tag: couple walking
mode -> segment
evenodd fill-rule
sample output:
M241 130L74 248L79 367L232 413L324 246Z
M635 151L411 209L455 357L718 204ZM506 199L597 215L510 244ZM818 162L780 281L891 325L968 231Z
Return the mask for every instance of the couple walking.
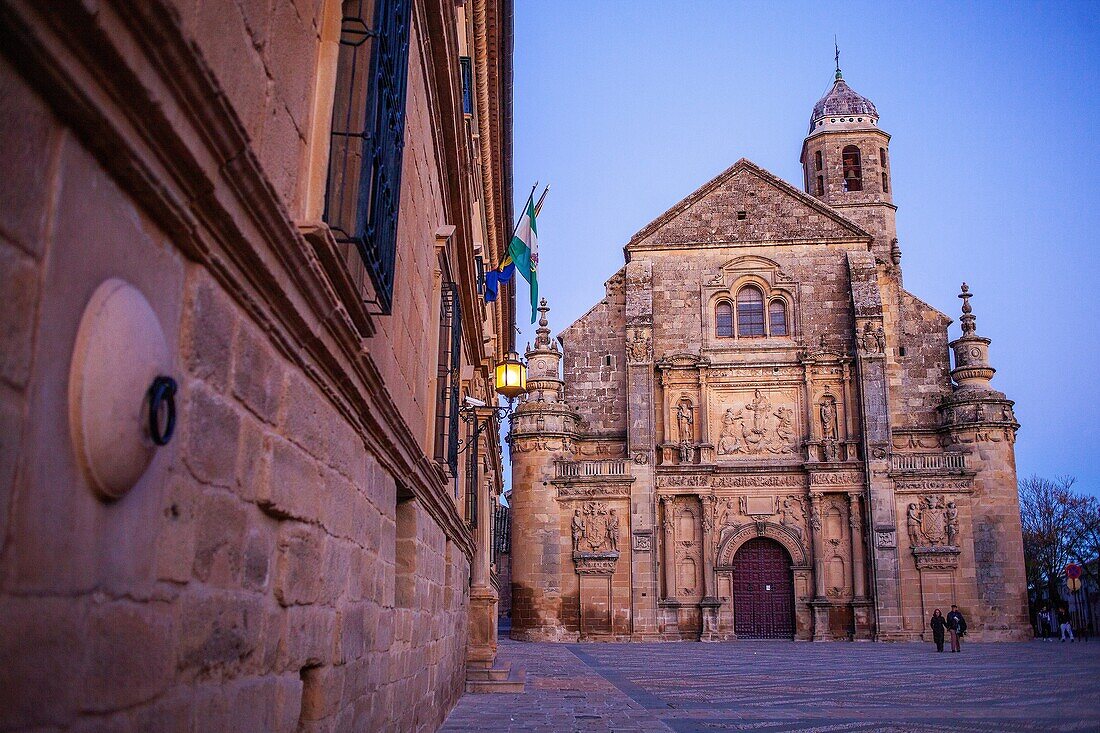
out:
M953 604L950 612L945 618L939 608L935 608L930 624L933 632L933 636L938 652L944 652L944 638L945 628L950 634L951 652L961 652L960 639L966 632L966 623L957 606Z

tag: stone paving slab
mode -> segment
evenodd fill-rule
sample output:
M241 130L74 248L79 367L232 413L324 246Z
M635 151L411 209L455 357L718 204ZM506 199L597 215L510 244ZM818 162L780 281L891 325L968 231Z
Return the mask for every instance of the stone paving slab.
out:
M702 731L919 733L1100 733L1100 643L964 644L963 654L937 654L931 644L892 644L765 642L630 644L538 644L501 640L499 657L529 670L526 694L465 695L444 723L443 731Z

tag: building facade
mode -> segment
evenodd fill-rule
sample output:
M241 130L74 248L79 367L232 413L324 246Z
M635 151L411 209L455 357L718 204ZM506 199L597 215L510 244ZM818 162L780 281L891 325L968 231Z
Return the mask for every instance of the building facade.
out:
M490 567L491 509L503 475L496 431L459 410L465 395L493 402L492 368L511 346L513 310L507 297L487 307L478 291L481 263L500 261L511 229L511 3L507 0L322 0L30 2L0 1L0 288L6 296L0 320L0 728L6 730L430 730L438 726L464 689L468 669L492 664L497 616Z
M517 543L513 559L513 637L523 639L703 639L763 638L909 640L923 638L932 609L960 605L975 640L1021 639L1029 632L1013 446L1017 428L1012 402L990 385L989 340L978 336L966 286L962 294L962 337L948 342L949 318L904 289L895 224L888 136L872 103L848 87L838 69L835 82L814 108L802 151L804 192L743 159L636 233L624 248L626 264L606 282L606 296L552 341L545 308L529 359L529 392L512 423L513 519Z

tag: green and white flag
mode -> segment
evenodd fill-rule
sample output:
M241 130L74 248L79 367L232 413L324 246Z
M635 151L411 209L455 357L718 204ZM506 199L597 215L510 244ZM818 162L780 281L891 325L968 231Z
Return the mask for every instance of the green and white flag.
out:
M538 265L538 245L536 220L537 208L532 196L528 199L526 208L523 213L509 246L508 253L515 265L516 269L530 285L531 315L531 323L535 322L538 297L537 269Z

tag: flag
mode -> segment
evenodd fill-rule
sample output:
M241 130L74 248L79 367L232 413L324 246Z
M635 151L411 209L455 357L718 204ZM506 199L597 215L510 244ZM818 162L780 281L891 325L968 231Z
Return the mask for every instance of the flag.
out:
M512 261L517 271L530 284L531 312L531 322L535 323L538 298L537 268L538 264L538 250L536 216L536 207L532 196L528 199L527 204L508 249L508 256Z
M515 270L515 266L510 257L505 257L504 261L496 268L486 273L484 283L484 296L486 302L494 302L497 297L499 285L509 282Z

